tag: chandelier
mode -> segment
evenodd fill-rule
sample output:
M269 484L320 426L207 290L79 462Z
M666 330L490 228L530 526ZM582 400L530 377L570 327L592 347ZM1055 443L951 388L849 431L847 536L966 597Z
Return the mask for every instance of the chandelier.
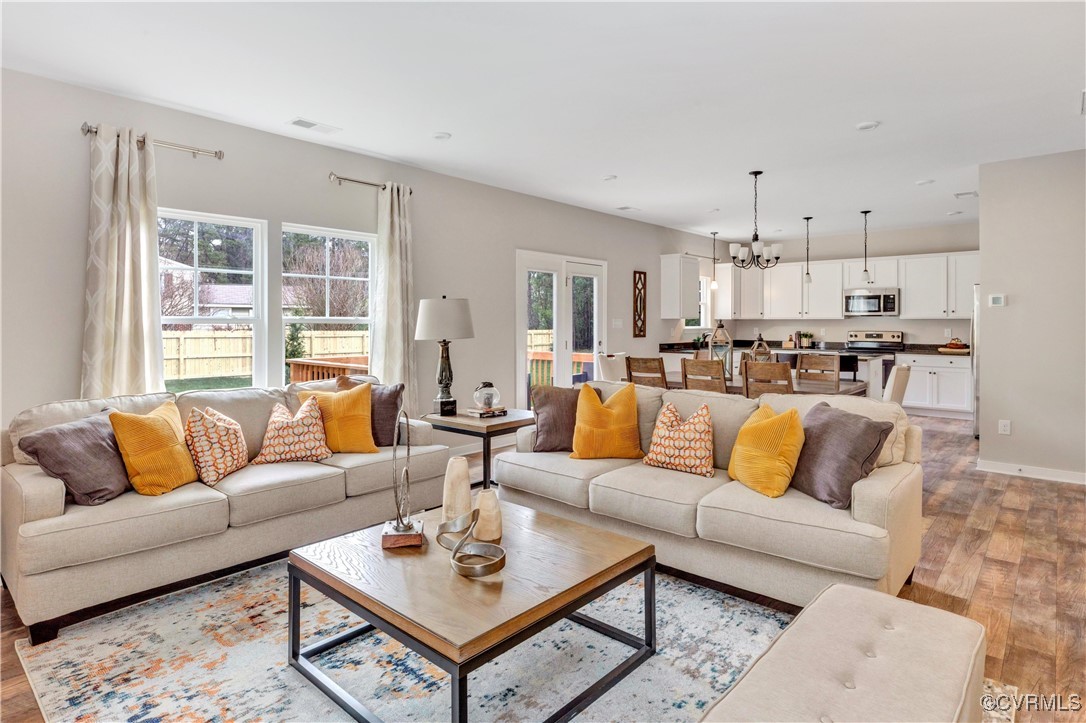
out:
M740 243L731 243L729 248L731 257L734 265L744 269L755 267L765 269L775 266L778 262L781 255L782 245L778 243L768 245L759 240L757 221L757 189L758 177L764 172L760 171L751 171L749 175L754 176L754 229L750 247Z

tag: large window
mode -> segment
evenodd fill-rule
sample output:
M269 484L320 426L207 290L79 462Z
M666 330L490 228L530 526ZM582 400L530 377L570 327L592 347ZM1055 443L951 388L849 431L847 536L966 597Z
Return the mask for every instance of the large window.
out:
M683 325L687 328L694 328L703 329L712 327L711 308L711 278L703 276L699 278L699 316L695 318L686 319Z
M332 366L359 371L368 370L369 354L370 288L370 245L374 235L348 231L284 224L282 238L282 308L284 327L284 381L301 380L322 375L320 369Z
M164 374L167 389L175 392L197 389L252 386L255 376L260 384L264 379L263 330L265 326L263 297L262 258L264 223L256 220L179 211L160 210L158 221L160 298L163 334Z

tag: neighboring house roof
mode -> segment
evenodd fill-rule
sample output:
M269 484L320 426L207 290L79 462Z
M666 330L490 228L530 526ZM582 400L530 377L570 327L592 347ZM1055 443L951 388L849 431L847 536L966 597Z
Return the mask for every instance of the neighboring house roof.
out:
M208 306L253 307L253 285L233 284L201 284L201 304ZM282 291L284 307L292 307L297 305L293 288L289 286L283 286Z
M171 270L178 271L187 270L192 271L193 267L174 260L159 256L159 270Z

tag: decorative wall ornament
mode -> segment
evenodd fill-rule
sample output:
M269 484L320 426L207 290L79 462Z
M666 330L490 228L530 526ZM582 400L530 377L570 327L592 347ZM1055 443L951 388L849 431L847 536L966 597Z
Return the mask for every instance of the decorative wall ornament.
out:
M646 337L647 279L647 272L634 270L633 275L633 337L638 338L642 338Z

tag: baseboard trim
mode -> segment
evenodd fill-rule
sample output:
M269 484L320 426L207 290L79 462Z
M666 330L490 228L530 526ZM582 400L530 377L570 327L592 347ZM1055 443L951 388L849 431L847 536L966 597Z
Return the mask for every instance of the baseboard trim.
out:
M1058 482L1086 485L1086 473L1068 470L1064 470L977 459L977 471L999 473L1004 474Z
M911 417L916 416L921 416L945 418L965 420L973 420L973 412L950 411L925 408L904 406L903 408L907 415Z

